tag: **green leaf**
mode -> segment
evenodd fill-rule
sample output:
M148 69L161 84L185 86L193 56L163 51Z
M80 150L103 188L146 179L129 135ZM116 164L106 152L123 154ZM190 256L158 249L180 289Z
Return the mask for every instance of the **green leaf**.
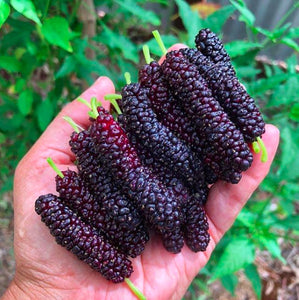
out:
M0 69L2 68L9 72L19 72L21 68L21 64L19 60L12 56L0 56Z
M239 11L241 15L239 18L240 21L244 21L247 25L251 27L253 26L255 21L255 17L252 12L248 9L243 1L239 1L239 2L232 0L230 0L230 1L235 8Z
M18 108L21 113L25 116L29 114L31 111L33 101L33 97L32 90L28 89L24 91L20 94L17 104L18 102Z
M205 27L212 29L210 30L216 33L220 33L222 29L222 28L228 19L233 13L236 9L231 5L227 5L217 10L212 14L207 17L204 21L205 25Z
M36 9L32 1L30 0L10 0L10 3L13 8L21 14L25 16L27 18L33 21L39 25L40 27L41 25L41 23L36 11Z
M280 43L284 44L293 49L297 51L299 51L299 46L297 42L290 38L286 37L285 37L281 39L280 42Z
M159 26L161 23L160 18L152 11L141 7L134 1L130 0L124 1L126 2L118 1L117 0L113 2L115 2L119 5L124 9L134 15L138 17L142 22L146 23L150 23L155 26Z
M64 61L62 65L58 71L57 71L55 75L55 79L57 79L65 76L76 70L77 61L76 60L74 57L75 56L67 56Z
M277 173L279 176L285 180L298 178L299 160L298 161L299 146L298 142L299 138L299 132L295 129L290 126L288 127L284 127L281 131L281 138L282 140L280 144L281 152L282 150L281 156L280 167Z
M289 118L294 121L299 122L299 103L295 103L292 107L289 115Z
M188 3L183 0L175 0L179 10L179 14L186 29L188 34L188 39L187 43L190 47L194 45L194 38L197 34L200 28L201 28L205 27L203 21L200 17L198 13L191 10L191 8L188 4Z
M38 107L37 108L37 116L38 124L41 130L44 131L49 124L53 117L54 113L53 105L49 99L47 98L46 100L42 101Z
M287 36L285 37L293 39L299 38L299 27L293 27L294 28L290 28L289 32L285 35Z
M280 248L277 242L276 237L268 236L260 236L259 239L265 247L272 255L273 257L277 258L282 262L285 264L286 262L284 258L282 257Z
M113 31L103 24L102 23L103 28L103 32L98 36L95 39L95 40L104 44L110 47L108 48L121 50L121 51L126 59L130 60L136 63L138 63L139 59L138 50L137 46L128 38L125 36L121 34L119 34Z
M249 239L241 238L237 238L232 240L224 250L215 268L214 269L211 281L229 274L231 274L245 267L254 261L255 253L255 248L253 244Z
M238 282L238 278L237 276L233 274L228 274L230 275L226 275L220 278L221 282L225 289L229 291L234 297L235 294L235 290L237 286Z
M10 7L6 2L5 0L0 0L0 29L8 17L10 12Z
M277 220L272 226L282 228L286 230L294 230L299 231L299 219L298 215L291 215L286 218L281 220Z
M261 295L262 285L260 277L256 267L254 264L249 264L245 269L245 274L251 283L256 295L257 295L258 299L261 299Z
M45 38L50 44L58 46L65 50L69 52L73 51L70 41L71 40L73 36L71 33L67 20L62 17L59 16L48 19L46 19L42 27L41 31Z
M287 80L285 84L279 85L278 85L270 99L266 107L270 107L282 105L286 105L299 101L299 79L298 75L288 75L290 76Z
M159 57L162 55L161 50L156 41L153 37L152 39L147 42L146 44L149 47L151 54L157 55ZM166 48L168 48L174 44L179 42L178 38L176 36L172 35L161 35L161 37Z
M6 141L6 137L1 131L0 133L0 145L4 143Z
M278 74L269 78L265 78L257 80L247 85L247 89L250 95L255 96L262 94L267 91L276 88L279 84L288 79L289 75L290 74Z
M243 55L248 52L255 49L260 48L261 48L261 44L247 41L239 40L237 40L226 44L225 47L225 48L231 57L232 58Z

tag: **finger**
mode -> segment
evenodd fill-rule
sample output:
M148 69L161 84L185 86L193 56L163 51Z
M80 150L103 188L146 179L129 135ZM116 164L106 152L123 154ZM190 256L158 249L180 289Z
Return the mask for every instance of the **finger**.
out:
M206 211L211 223L211 233L216 243L222 236L232 225L240 211L254 191L265 177L269 170L277 149L279 141L279 131L274 125L266 125L266 132L262 137L268 152L268 160L265 164L260 161L260 154L253 154L254 158L252 165L245 173L244 171L242 178L238 184L232 184L222 181L217 182L211 189L209 194L209 198L206 205Z
M86 128L90 122L88 115L89 108L85 105L75 100L68 104L67 104L51 123L30 151L34 151L46 154L49 149L57 151L59 153L63 153L67 156L72 156L68 142L73 129L63 118L65 116L69 116L79 125L84 128ZM104 100L104 96L115 92L114 86L111 80L106 77L101 77L96 80L94 84L85 91L80 97L88 101L89 102L92 97L96 97L98 101L100 101L106 109L109 109L110 103Z
M175 44L169 48L168 47L167 53L171 51L173 51L178 50L184 48L188 48L185 44L177 43L179 44ZM164 55L160 58L159 63L159 64L163 64L162 63L165 59L165 55Z

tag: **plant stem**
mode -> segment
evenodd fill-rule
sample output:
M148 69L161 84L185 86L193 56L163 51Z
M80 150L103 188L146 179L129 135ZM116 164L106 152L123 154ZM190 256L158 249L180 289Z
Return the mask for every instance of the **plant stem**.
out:
M76 99L78 100L77 101L84 104L91 109L91 104L86 100L80 97Z
M146 300L146 298L138 288L132 283L130 279L126 278L125 277L125 281L131 290L136 296L138 299L142 300Z
M147 45L144 45L143 48L143 52L146 63L146 64L150 64L151 60L152 61L154 60L150 57L150 53L149 48Z
M258 142L256 142L256 141L252 143L252 146L255 153L259 153L260 152L260 148Z
M126 82L126 84L131 84L131 76L129 72L125 72L124 75Z
M74 131L78 133L81 131L79 130L83 130L85 129L81 127L81 126L76 123L75 122L73 119L68 116L64 116L63 119L69 123L74 130Z
M116 99L120 99L122 98L121 95L115 94L108 94L104 96L104 99L110 101L113 106L118 114L122 114L122 112L116 100Z
M260 147L262 152L261 159L262 162L267 162L268 158L267 150L264 143L260 137L259 138L258 136L257 141Z
M167 50L163 42L159 32L158 30L154 30L152 33L158 44L164 56L167 52Z
M59 176L62 178L64 178L64 175L63 174L56 165L53 160L49 157L48 156L47 161L48 163L57 174Z
M99 106L99 102L98 104L96 97L92 97L91 100L91 109L90 116L95 119L97 118L98 114L97 107Z

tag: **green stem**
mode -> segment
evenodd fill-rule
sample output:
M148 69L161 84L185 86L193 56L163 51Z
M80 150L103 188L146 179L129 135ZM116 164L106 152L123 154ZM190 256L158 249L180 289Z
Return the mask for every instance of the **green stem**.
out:
M148 45L144 45L143 48L143 52L146 63L146 64L150 64L153 60L150 55L150 53Z
M125 72L124 75L126 82L126 84L131 84L131 76L129 72Z
M122 99L122 96L117 94L108 94L104 96L104 99L111 102L111 103L115 109L118 114L122 114L122 111L121 111L119 106L116 100L117 99Z
M138 288L132 283L130 279L126 278L125 277L125 281L131 290L136 296L138 299L142 300L146 300L146 298Z
M48 164L49 164L53 169L57 174L59 176L62 178L64 178L64 175L63 174L56 165L53 160L49 157L47 159Z
M158 44L164 56L167 52L167 50L163 42L159 32L158 30L154 30L152 33Z
M91 112L90 110L89 114L92 118L96 119L98 115L97 107L100 105L102 105L97 101L96 97L92 97L91 100L90 105L91 103Z
M256 142L256 141L252 143L252 146L255 153L259 153L260 152L260 148L258 142Z
M77 101L84 104L89 108L91 109L91 104L86 100L80 97L76 99L78 100Z
M267 150L264 143L260 137L257 137L257 141L260 147L262 152L261 157L261 161L263 162L267 162L268 158L268 155Z
M75 122L73 119L68 116L64 116L63 119L69 123L74 130L74 131L78 133L81 131L79 130L84 130L84 128L83 128L79 125L76 123Z

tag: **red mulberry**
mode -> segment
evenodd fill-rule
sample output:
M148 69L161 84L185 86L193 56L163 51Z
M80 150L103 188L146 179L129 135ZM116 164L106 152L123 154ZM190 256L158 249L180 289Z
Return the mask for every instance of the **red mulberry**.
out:
M130 197L134 199L136 204L142 212L145 218L164 239L166 232L173 232L177 230L181 227L180 212L180 206L176 198L170 196L164 185L159 182L147 168L143 167L137 155L136 151L129 142L127 136L119 125L107 111L100 107L98 109L99 114L95 122L91 125L90 130L91 135L97 143L96 148L99 153L103 163L109 168L116 178L122 182L122 188ZM179 241L182 247L183 243ZM171 248L166 250L172 251Z

